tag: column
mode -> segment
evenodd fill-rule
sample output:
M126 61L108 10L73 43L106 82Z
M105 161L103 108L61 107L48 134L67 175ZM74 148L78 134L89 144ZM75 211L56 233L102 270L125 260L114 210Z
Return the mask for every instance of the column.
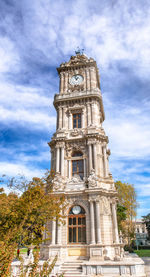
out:
M91 227L90 225L91 229L91 244L95 244L95 226L94 217L95 219L94 214L94 202L92 201L90 201L90 217Z
M70 111L69 112L69 118L68 116L69 123L69 127L68 125L69 129L72 129L72 115Z
M56 129L60 128L59 127L59 110L57 108L57 116L56 125Z
M95 142L93 145L94 159L94 163L95 175L97 172L97 153L96 148L97 146Z
M63 119L62 126L65 130L66 126L66 108L63 108Z
M64 108L62 108L62 128L64 128Z
M62 108L60 106L58 111L59 111L58 127L60 130L62 127Z
M89 174L91 172L92 168L92 145L90 144L88 145L89 151Z
M103 160L103 156L102 147L100 144L99 146L100 160L100 176L103 177L104 177L104 172L103 168L104 168L103 164L104 164Z
M84 157L84 177L86 177L86 159Z
M60 147L56 148L56 172L59 172L60 171L59 167L60 161L60 148L58 148Z
M68 178L71 179L71 160L68 160Z
M96 123L95 114L96 112L95 103L92 103L92 125L94 125L95 127Z
M94 106L95 114L95 123L94 121L95 126L99 126L98 127L100 126L100 122L98 121L99 113L97 101Z
M62 147L61 150L61 175L64 176L64 147Z
M112 203L112 215L113 223L114 235L115 243L119 243L118 227L117 221L116 208L116 204L114 203Z
M94 68L90 68L90 75L91 79L90 77L91 81L91 89L94 89L96 86L96 77L95 79L96 75Z
M81 127L84 128L85 128L85 117L84 110L82 110L81 119Z
M106 151L106 146L103 147L104 161L104 177L107 177L108 173L107 175L107 158L106 154L107 156Z
M100 244L101 242L101 236L100 221L100 205L99 201L96 201L96 225L97 239L97 244Z
M64 74L62 73L60 73L60 93L63 93L64 85Z
M92 125L91 124L91 107L89 103L87 105L87 112L88 122L88 126Z
M86 74L85 67L83 71L83 77L85 81L86 79ZM86 91L86 82L84 82L84 91Z
M56 222L54 219L52 222L52 245L55 245L56 241Z
M89 71L90 70L86 69L86 89L89 90L90 90L90 76Z
M65 72L65 86L64 91L67 92L68 88L68 72Z
M61 244L61 227L62 225L60 224L62 223L57 221L57 244Z

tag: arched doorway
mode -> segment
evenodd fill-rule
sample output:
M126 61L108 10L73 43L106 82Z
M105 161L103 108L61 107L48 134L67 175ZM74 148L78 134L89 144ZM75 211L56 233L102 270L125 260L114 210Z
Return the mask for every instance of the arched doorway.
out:
M68 243L71 244L85 244L86 242L86 218L85 211L81 206L77 205L74 206L70 208L72 209L69 210L68 221Z

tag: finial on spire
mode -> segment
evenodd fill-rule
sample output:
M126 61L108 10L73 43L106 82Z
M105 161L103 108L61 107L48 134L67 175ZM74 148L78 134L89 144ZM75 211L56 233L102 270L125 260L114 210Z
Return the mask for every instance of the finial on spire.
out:
M84 50L84 49L79 48L79 46L78 46L76 51L75 52L76 55L82 55Z

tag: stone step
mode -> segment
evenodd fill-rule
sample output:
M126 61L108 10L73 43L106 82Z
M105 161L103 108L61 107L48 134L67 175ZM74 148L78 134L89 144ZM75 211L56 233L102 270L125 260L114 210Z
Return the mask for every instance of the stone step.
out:
M82 266L80 266L84 263L81 261L82 262L78 261L74 261L70 260L72 261L67 261L62 264L59 274L63 273L64 275L64 277L80 277L78 276L82 277L80 276L84 277L86 275L82 275Z
M82 272L73 273L71 272L65 272L67 273L64 272L64 277L76 277L81 276L79 277L83 276L81 277L87 277L87 275L83 275ZM59 272L58 275L58 277L60 273L61 275L63 272Z
M67 267L63 268L65 267L61 268L61 271L68 272L82 272L82 269L80 268L65 268Z
M69 264L74 265L82 265L83 263L84 262L79 262L72 261L68 262L64 262L63 265L65 264L66 265L71 265Z
M65 274L64 273L64 277L87 277L87 275L83 275L81 274L77 275Z
M70 264L66 263L63 263L62 267L63 266L68 266L77 267L81 267L82 264L76 264L68 263Z
M81 266L76 266L78 267L74 266L69 265L69 266L64 265L60 268L66 269L70 270L68 269L72 269L76 270L77 269L78 270L82 268Z

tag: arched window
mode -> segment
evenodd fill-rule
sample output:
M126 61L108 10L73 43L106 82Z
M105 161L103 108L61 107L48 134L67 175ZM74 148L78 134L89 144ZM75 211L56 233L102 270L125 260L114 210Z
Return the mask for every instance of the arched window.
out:
M74 206L70 209L68 217L68 242L71 243L86 243L86 219L85 210L80 206Z
M83 153L79 151L75 152L73 152L72 157L73 158L72 161L72 176L77 175L79 175L82 180L84 175L83 160Z

